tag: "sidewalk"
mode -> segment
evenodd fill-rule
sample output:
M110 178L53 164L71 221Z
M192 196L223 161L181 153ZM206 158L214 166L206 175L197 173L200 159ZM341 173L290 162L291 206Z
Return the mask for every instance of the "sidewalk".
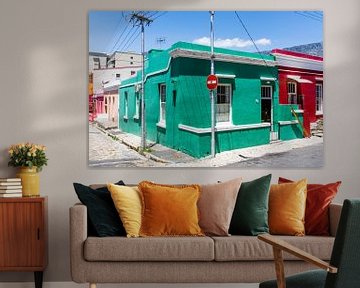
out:
M293 149L306 147L323 143L323 137L313 136L312 137L285 141L277 141L270 144L245 148L222 152L217 154L214 158L208 156L200 159L192 157L184 153L147 140L147 147L150 148L146 151L142 152L145 156L155 161L160 162L169 167L219 167L255 158L261 157L267 154L273 154L282 153ZM128 133L123 132L117 129L113 129L105 130L99 127L97 127L112 138L117 140L138 152L141 145L141 137Z

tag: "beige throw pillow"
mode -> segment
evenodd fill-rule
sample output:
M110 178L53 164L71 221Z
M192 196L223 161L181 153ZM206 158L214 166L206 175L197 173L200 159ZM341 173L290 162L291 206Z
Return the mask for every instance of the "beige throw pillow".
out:
M226 182L216 184L204 185L200 185L201 191L198 206L200 217L199 224L203 232L208 235L221 236L229 236L228 232L230 224L238 193L242 182L242 178L237 178Z

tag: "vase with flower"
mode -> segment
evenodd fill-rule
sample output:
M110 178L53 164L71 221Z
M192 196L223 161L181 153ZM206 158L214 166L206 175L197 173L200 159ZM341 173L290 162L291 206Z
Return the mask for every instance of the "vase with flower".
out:
M17 177L21 178L22 186L22 191L23 197L35 197L40 195L39 174L43 166L47 165L48 160L45 153L46 147L42 145L39 145L31 143L19 143L21 144L16 144L9 147L8 152L10 157L10 161L8 162L8 166L19 167Z

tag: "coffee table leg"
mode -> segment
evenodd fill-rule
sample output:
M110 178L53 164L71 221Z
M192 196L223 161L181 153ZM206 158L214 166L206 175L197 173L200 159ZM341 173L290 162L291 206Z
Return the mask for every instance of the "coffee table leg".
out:
M34 272L35 284L35 288L42 288L43 280L43 271L36 271Z

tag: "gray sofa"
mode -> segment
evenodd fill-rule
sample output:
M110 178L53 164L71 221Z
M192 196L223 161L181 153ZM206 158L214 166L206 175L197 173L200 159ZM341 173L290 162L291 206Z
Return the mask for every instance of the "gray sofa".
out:
M77 204L70 208L70 233L71 273L73 281L80 283L90 283L90 288L95 288L97 283L251 283L255 283L275 278L272 247L252 236L206 237L162 237L140 238L112 237L87 237L87 207L81 204ZM311 236L298 237L292 236L279 236L284 240L326 261L330 259L333 243L342 206L338 204L331 204L330 209L331 237ZM290 255L284 254L286 274L290 274L314 268L311 265L298 260Z

